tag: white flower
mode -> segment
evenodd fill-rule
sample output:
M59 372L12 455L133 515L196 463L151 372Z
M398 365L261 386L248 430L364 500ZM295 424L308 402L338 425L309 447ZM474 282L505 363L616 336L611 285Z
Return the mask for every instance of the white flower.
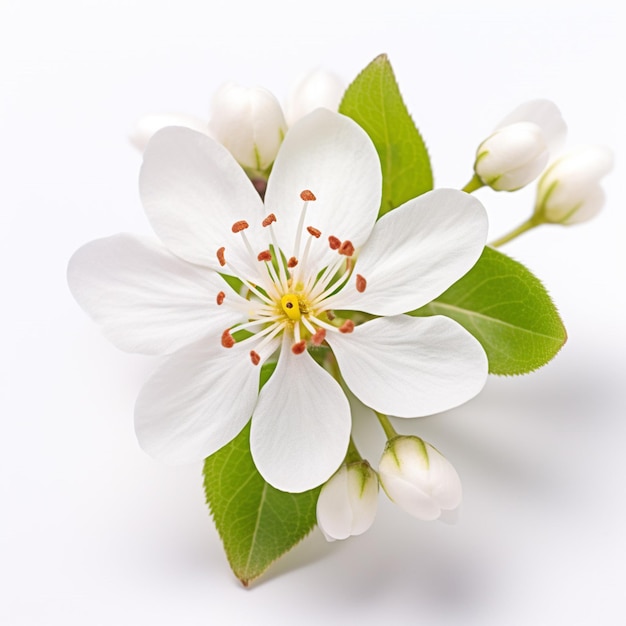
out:
M600 185L600 180L613 168L613 152L602 146L584 146L565 154L553 162L539 180L534 215L542 221L569 225L589 220L599 212L605 201L604 192Z
M317 503L317 522L320 529L328 541L341 540L364 533L373 523L376 515L378 499L378 479L376 473L365 460L343 465L339 469L322 488Z
M208 122L193 116L177 113L172 114L157 114L145 115L138 121L129 137L130 141L138 150L143 151L151 137L159 130L168 126L181 126L189 128L210 136Z
M544 169L548 161L550 153L562 142L566 131L566 126L556 105L546 100L533 100L519 106L500 123L492 134L480 144L477 150L474 170L483 183L497 190L513 191L526 185L537 177Z
M262 87L247 88L231 82L223 85L213 96L209 126L212 136L228 149L242 167L253 172L261 173L268 169L274 161L287 129L281 106L273 94Z
M346 117L319 108L289 130L276 160L263 203L245 174L225 148L204 135L185 128L169 127L156 134L145 150L139 188L146 213L161 243L123 234L86 244L71 259L67 278L76 299L121 349L152 354L172 354L143 388L135 409L136 431L141 446L153 456L174 463L200 461L234 438L252 416L250 448L257 468L268 482L282 491L300 492L325 482L344 460L351 428L350 406L339 384L310 353L324 359L329 345L347 385L366 405L385 413L409 418L446 410L471 398L482 388L487 376L487 359L479 343L455 321L443 316L420 318L402 315L431 301L471 268L483 249L488 224L483 206L470 195L452 190L437 190L410 201L376 221L381 195L381 172L377 153L366 132ZM276 369L259 393L260 368L267 361L277 360ZM243 288L236 292L221 275L237 276ZM368 314L350 319L332 311L360 311Z
M294 87L291 91L285 105L285 116L290 127L297 121L317 108L326 108L333 111L337 111L345 89L345 84L334 74L322 69L316 69L303 77Z
M454 468L444 456L430 444L415 436L398 436L388 442L379 465L379 480L389 498L412 516L422 520L433 520L439 518L443 511L449 511L458 507L461 502L462 492L460 479Z

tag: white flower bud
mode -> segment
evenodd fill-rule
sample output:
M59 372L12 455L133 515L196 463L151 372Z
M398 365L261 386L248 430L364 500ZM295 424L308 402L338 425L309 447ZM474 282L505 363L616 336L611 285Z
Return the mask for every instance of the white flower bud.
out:
M545 100L533 100L519 106L500 123L492 134L478 146L474 168L475 172L482 182L496 190L513 191L526 185L537 177L544 169L548 161L550 153L561 143L565 135L566 127L559 110L552 102Z
M263 172L269 168L274 161L287 129L281 106L273 94L260 87L247 88L233 83L227 83L216 92L212 101L212 112L209 128L214 138L224 145L244 168L256 172Z
M290 126L303 117L317 108L325 108L337 112L346 85L335 75L320 68L309 73L298 82L291 91L287 100L285 108L285 113L287 121Z
M398 436L388 442L379 465L379 480L389 498L408 513L421 520L433 520L439 518L443 511L452 510L459 506L462 496L461 482L457 473L448 460L432 446L418 437L412 436Z
M376 474L365 460L342 466L329 480L322 488L317 503L317 522L327 541L341 540L353 535L363 534L372 525L377 511L378 491L378 479Z
M137 122L129 137L132 144L139 150L143 152L150 138L159 130L165 127L172 126L180 126L189 128L210 136L209 130L207 122L191 115L179 114L153 114L144 116Z
M584 146L565 154L553 162L539 180L535 209L535 213L542 221L569 225L589 220L597 214L604 204L605 197L599 181L613 168L613 156L610 150L602 146Z

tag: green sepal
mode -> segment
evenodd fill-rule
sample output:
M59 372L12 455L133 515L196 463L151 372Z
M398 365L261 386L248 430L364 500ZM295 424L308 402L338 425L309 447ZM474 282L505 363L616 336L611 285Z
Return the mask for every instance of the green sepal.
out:
M386 55L380 55L369 64L347 88L339 108L339 112L353 119L367 132L374 144L380 159L383 178L382 196L379 217L407 201L432 189L433 185L433 176L429 157L425 144L404 103L390 63Z
M217 529L223 543L227 558L234 573L245 586L264 572L275 560L295 546L312 530L316 523L316 506L320 487L301 493L288 493L277 490L266 482L258 472L252 459L249 442L250 426L249 422L239 435L228 444L205 460L203 472L206 498ZM266 381L275 366L263 367L262 382Z
M457 321L478 339L487 353L490 373L500 375L515 375L528 373L546 364L556 355L567 339L565 328L556 308L543 285L525 266L493 248L486 247L475 266L464 276L434 301L410 314L416 316L445 315Z

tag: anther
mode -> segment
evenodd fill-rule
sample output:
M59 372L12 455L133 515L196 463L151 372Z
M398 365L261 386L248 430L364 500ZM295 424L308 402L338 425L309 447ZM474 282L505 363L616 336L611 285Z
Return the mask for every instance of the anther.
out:
M224 301L225 297L225 293L222 291L221 291L217 294L216 301L218 305L222 305Z
M309 226L308 225L307 230L309 233L310 234L316 238L319 238L321 235L321 231L311 226Z
M232 226L232 231L233 233L237 233L248 228L249 224L244 220L242 220L235 222Z
M324 328L318 328L316 332L312 335L311 340L312 341L313 345L317 346L321 345L325 338L326 334L326 332Z
M344 255L350 257L353 255L355 250L353 244L348 240L347 240L342 243L341 244L338 250L339 254Z
M303 190L300 195L301 199L304 201L314 201L316 200L316 196L309 190Z
M268 262L272 260L272 256L269 250L265 250L258 254L257 258L260 262L264 261Z
M219 262L221 267L225 266L226 262L224 252L225 254L225 247L222 247L217 250L217 258Z
M270 225L274 222L276 222L276 218L274 214L270 213L263 221L261 226L266 227Z
M226 329L223 333L221 339L221 343L223 347L227 348L231 348L234 346L235 342L231 334L229 329Z
M287 263L287 267L291 269L295 267L298 263L298 261L295 257L291 256Z
M329 245L332 250L336 250L339 249L342 244L340 240L336 237L331 235L328 239L329 241Z
M358 292L362 293L366 290L367 282L366 280L362 275L358 274L356 276L356 288Z
M294 354L298 355L303 353L306 349L306 341L302 340L292 345L291 349Z
M260 360L260 355L256 352L254 350L250 352L250 357L252 362L255 366L259 364Z
M352 333L354 329L355 326L353 321L349 319L348 318L339 329L340 332L345 334Z

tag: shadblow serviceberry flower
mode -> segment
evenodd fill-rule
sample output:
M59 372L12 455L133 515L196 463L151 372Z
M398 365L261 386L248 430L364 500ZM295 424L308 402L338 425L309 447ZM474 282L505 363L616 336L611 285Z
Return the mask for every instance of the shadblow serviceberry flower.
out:
M161 242L122 234L93 242L78 250L69 264L68 279L75 298L121 349L152 354L172 354L142 389L135 408L136 433L141 446L151 455L175 464L203 460L234 438L251 418L250 450L258 470L270 484L283 491L300 492L324 483L341 465L347 450L351 427L350 406L337 380L319 363L336 362L347 385L363 403L385 414L410 417L435 413L461 404L479 392L487 377L487 359L479 342L452 319L441 316L418 318L402 314L430 302L470 269L481 254L487 234L486 211L474 197L455 190L439 190L415 198L376 221L381 197L381 170L376 150L366 133L350 119L320 108L290 129L276 159L263 203L240 166L223 146L204 135L182 127L164 128L153 137L145 151L139 189L146 213ZM259 393L260 368L267 362L277 362L274 372Z
M553 162L539 180L535 208L534 218L543 222L556 223L567 225L586 221L594 217L601 209L605 200L605 195L599 181L613 168L613 154L608 148L601 146L585 146L564 154Z
M411 515L422 520L433 520L439 518L442 512L455 509L460 505L462 496L461 482L455 469L441 453L428 443L415 436L399 436L388 441L380 462L378 472L381 485L391 500Z
M336 75L323 69L319 68L307 74L300 80L296 84L290 92L285 104L285 115L288 125L291 126L297 121L317 108L325 108L333 111L337 111L346 86Z
M556 105L547 100L533 100L520 105L500 123L492 134L478 146L474 167L475 173L482 182L496 190L513 191L526 185L537 177L544 169L551 153L562 141L566 132L566 126Z
M360 535L370 528L374 521L376 515L378 500L378 478L376 473L365 460L343 465L339 469L322 488L317 503L317 524L328 541L342 540L352 536Z

